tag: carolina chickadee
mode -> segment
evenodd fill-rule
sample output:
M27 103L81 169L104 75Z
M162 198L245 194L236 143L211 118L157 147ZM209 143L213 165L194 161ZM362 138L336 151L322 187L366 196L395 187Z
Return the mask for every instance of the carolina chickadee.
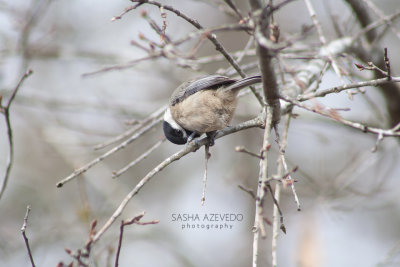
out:
M165 135L168 140L175 144L184 144L199 136L205 132L212 142L216 131L225 128L230 122L237 105L237 101L236 97L240 89L242 89L253 84L261 82L261 76L255 76L244 78L239 80L219 75L213 75L182 83L173 93L169 102L169 106L164 115L163 129Z

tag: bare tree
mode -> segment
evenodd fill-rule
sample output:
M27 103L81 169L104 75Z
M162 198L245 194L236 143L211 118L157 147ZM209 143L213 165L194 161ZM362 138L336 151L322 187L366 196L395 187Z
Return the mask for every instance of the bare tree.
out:
M320 119L333 122L338 125L375 138L375 143L368 153L378 152L384 139L400 137L400 79L392 68L391 56L395 53L396 46L381 46L381 39L389 36L400 39L400 31L395 24L399 11L389 14L384 13L381 6L369 0L343 0L358 25L351 28L341 24L331 15L331 25L336 31L336 36L328 35L320 16L315 10L315 1L308 0L264 1L260 0L238 1L204 1L214 6L224 15L228 16L230 23L206 27L180 9L178 5L173 6L152 0L131 0L132 4L111 19L115 24L129 16L140 16L147 22L159 39L155 42L153 37L140 33L139 40L130 41L132 45L142 51L143 56L138 58L85 73L84 77L97 77L105 73L134 68L143 63L166 59L178 68L189 69L196 77L210 66L217 66L216 73L235 78L261 74L263 82L240 95L254 95L253 103L261 111L255 117L217 132L215 137L217 146L220 138L252 128L263 129L259 152L238 145L235 150L259 161L257 188L238 185L244 192L249 193L254 203L254 215L253 228L248 230L248 235L252 235L252 267L264 266L259 257L263 253L261 247L266 241L271 243L270 256L272 266L279 266L277 251L279 244L278 236L282 232L286 234L285 213L281 207L283 199L282 192L291 192L283 197L294 201L293 210L302 210L301 196L296 188L306 174L300 171L312 167L291 162L285 151L291 147L288 138L294 120L301 114L313 113L317 115L315 124L321 123ZM210 157L208 137L203 137L186 145L160 162L153 164L153 168L134 186L104 224L96 231L96 223L92 224L88 240L82 249L66 251L79 266L89 266L92 248L104 235L122 214L127 205L150 180L161 175L166 167L194 152L198 154L201 147L205 148L205 166L203 194L201 200L204 204L206 193L207 164ZM148 134L162 122L167 105L163 105L145 118L134 122L127 131L96 146L96 150L109 149L89 162L82 165L56 184L59 188L88 171L97 164L120 152L142 137ZM360 117L355 119L347 116L346 109L332 107L322 100L338 93L342 99L365 98L370 106L370 114L382 113L375 99L370 99L367 93L373 87L378 88L385 100L387 113L381 121L367 121ZM295 9L297 5L307 10L310 20L297 27L296 33L284 32L280 26L280 15L284 10ZM153 153L165 142L165 138L158 138L139 156L120 169L109 174L115 178L123 174ZM171 16L178 17L182 24L188 24L193 28L180 37L172 33L175 29L170 28L168 21ZM119 253L122 245L123 227L130 224L155 224L159 221L140 223L143 213L126 222L122 221L115 266L118 266ZM245 45L231 52L219 36L226 34L233 40L239 40ZM327 88L320 85L330 74L340 83ZM13 92L9 102L2 110L9 122L8 108L26 74ZM208 46L214 48L205 55L201 49ZM345 182L338 187L350 189L349 183ZM12 137L9 133L10 144L12 156ZM268 212L268 202L274 208ZM159 11L157 15L147 9ZM5 182L10 173L7 169Z

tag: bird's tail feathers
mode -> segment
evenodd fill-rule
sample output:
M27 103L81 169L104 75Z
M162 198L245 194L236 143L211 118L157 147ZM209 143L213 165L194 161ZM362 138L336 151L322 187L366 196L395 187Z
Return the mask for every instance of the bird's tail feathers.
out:
M230 85L226 87L225 86L225 90L239 90L257 83L259 83L263 80L262 79L260 75L256 75L256 76L247 77L239 80Z

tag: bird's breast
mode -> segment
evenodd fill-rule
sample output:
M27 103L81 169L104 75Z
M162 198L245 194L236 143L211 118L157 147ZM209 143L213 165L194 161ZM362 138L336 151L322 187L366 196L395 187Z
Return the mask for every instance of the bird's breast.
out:
M170 107L172 115L176 122L186 129L191 131L195 131L199 133L205 133L220 130L228 126L231 120L237 104L236 98L237 92L229 91L219 89L217 90L206 90L200 91L188 97L184 100Z

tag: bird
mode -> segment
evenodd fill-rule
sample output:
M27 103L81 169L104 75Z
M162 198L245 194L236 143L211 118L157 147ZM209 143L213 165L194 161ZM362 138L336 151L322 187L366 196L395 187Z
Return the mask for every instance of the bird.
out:
M263 79L259 75L238 79L228 77L220 75L211 75L184 82L174 90L169 100L169 104L164 114L163 121L163 130L166 137L170 142L180 145L186 144L205 133L209 137L211 146L214 144L214 138L216 131L221 130L228 126L232 118L237 105L237 96L240 90L256 83L260 83Z

